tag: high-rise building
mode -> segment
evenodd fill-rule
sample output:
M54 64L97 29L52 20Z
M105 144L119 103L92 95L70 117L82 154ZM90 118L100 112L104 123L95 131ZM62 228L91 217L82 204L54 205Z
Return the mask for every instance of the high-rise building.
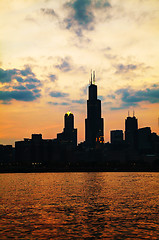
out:
M62 133L57 134L57 140L60 142L69 144L73 146L74 147L78 146L77 145L77 129L74 128L74 116L71 112L67 112L64 117L64 128Z
M137 135L138 125L138 121L136 117L135 117L133 112L133 117L128 116L126 120L125 121L125 142L130 146L133 148L136 148L137 146Z
M104 136L103 129L104 121L102 117L101 119L101 100L97 99L97 85L95 85L95 72L93 72L93 80L92 77L92 72L91 75L91 79L88 92L89 91L87 103L87 119L85 119L85 138L86 146L94 148L95 147L97 143L103 143L104 141Z
M111 143L114 144L121 144L123 141L123 131L121 130L113 130L110 132L111 134L110 138L111 136Z

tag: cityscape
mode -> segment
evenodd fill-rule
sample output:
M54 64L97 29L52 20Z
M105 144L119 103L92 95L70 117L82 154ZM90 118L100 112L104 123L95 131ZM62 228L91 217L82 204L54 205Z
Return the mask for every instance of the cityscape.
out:
M155 132L151 132L151 127L138 128L138 120L133 110L133 116L128 115L125 121L125 131L123 134L123 130L112 130L110 133L110 142L104 143L104 120L101 113L101 101L98 97L97 90L97 86L95 80L95 70L91 74L91 79L88 89L87 112L87 117L85 120L85 141L77 144L77 130L74 126L74 114L69 110L64 116L64 127L62 132L57 134L57 138L53 139L43 139L41 134L32 134L31 138L24 138L24 141L15 141L15 148L10 145L0 145L0 153L1 157L0 162L0 172L27 172L68 171L159 171L159 137Z

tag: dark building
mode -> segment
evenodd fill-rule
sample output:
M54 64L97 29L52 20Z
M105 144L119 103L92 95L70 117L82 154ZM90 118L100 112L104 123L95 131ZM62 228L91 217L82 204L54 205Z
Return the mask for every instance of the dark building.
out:
M126 145L127 143L130 147L135 148L137 147L137 135L138 125L138 121L136 117L135 116L131 117L129 115L125 121L125 139Z
M24 138L24 141L19 141L15 142L15 155L16 161L20 164L24 166L25 165L29 166L33 164L42 164L44 161L43 149L43 145L42 134L32 134L32 138L31 139L27 138Z
M101 100L97 99L97 87L95 84L95 74L93 71L93 82L92 79L92 73L91 76L91 81L89 87L89 96L87 102L87 119L85 119L85 138L86 146L93 148L95 147L97 143L103 143L104 141L104 137L103 128L104 122L102 117L101 119Z
M111 144L119 144L123 143L123 131L121 130L112 130L111 133L111 137L110 135L111 139Z
M151 131L150 127L146 127L138 129L138 150L142 152L148 152L152 150L152 142Z
M6 165L13 163L13 149L12 145L4 145L0 144L0 164L1 166Z
M78 146L77 145L77 129L74 128L74 116L71 112L67 112L64 117L64 128L62 133L58 133L57 136L57 141L61 142L59 143L64 143L65 145L65 143L74 147Z

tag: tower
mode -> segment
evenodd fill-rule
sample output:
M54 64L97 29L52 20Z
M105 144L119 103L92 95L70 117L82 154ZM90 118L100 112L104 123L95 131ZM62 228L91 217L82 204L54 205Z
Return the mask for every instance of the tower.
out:
M77 145L77 129L74 128L74 116L70 111L66 113L64 117L64 128L62 133L57 134L57 139L59 142L69 144L73 146L74 147L78 146Z
M91 79L88 92L87 109L87 119L85 119L85 137L86 145L89 147L93 148L95 147L97 143L102 143L104 142L103 125L103 118L101 118L101 100L97 99L97 85L95 85L95 73L93 70L93 80L92 77L92 71L91 74Z
M127 119L125 121L125 140L127 144L133 148L136 148L137 144L137 135L138 125L138 121L136 117L134 115L134 111L133 113L133 117L130 117L128 113L128 115Z

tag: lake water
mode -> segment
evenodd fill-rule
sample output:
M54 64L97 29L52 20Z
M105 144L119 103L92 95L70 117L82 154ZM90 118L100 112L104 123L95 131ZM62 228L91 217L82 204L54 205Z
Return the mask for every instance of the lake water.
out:
M0 231L0 239L7 239L11 238L16 239L159 239L159 173L93 173L28 173L0 174L1 206Z

